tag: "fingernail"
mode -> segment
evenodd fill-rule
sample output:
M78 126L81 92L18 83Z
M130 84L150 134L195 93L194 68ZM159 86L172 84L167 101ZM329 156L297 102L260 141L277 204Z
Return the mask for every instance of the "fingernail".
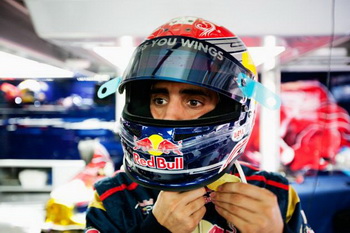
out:
M215 198L216 194L215 192L211 192L210 195L210 196L212 199Z
M210 197L205 197L205 204L212 202L212 201Z

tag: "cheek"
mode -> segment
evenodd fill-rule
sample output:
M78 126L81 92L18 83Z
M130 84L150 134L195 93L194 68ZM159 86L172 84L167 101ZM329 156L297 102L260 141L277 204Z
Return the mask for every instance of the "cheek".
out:
M155 118L155 112L156 114L155 109L151 104L150 107L150 111L153 118Z
M158 108L153 105L150 106L150 111L153 118L156 119L160 119L161 117L161 109Z

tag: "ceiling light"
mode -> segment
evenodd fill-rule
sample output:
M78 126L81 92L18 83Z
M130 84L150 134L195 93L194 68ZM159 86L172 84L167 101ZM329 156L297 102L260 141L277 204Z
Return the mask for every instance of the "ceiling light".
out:
M92 49L97 54L105 59L118 68L122 72L125 70L132 55L135 48L136 47L96 47Z
M247 48L254 62L255 66L259 66L268 61L272 58L274 58L279 55L284 51L285 51L285 47L281 46L271 46L266 47L249 47Z
M28 59L11 54L0 51L0 62L1 66L0 73L0 78L63 78L74 77L74 73L70 71L46 64L38 62Z

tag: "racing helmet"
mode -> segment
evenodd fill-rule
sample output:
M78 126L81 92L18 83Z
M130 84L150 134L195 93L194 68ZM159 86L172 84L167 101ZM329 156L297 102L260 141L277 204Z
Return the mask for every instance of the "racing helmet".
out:
M124 169L131 179L139 184L153 189L181 191L202 187L216 180L231 168L246 146L252 128L255 115L255 101L247 97L242 90L247 79L256 80L256 69L243 42L234 34L227 29L201 18L193 17L181 17L173 19L155 30L146 40L137 47L123 75L119 88L119 93L126 91L126 100L120 121L120 133L124 154ZM150 90L153 83L159 81L172 81L201 86L217 92L220 99L215 109L197 119L189 120L161 120L152 118L150 110Z

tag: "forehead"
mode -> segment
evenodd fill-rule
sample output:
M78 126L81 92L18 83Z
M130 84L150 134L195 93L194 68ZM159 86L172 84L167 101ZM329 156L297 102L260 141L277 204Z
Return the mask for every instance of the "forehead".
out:
M152 86L152 89L165 89L169 91L172 90L179 90L177 91L186 90L198 90L202 91L206 93L212 93L214 94L215 92L207 88L194 85L186 83L177 82L167 81L157 81L159 82L155 82Z

